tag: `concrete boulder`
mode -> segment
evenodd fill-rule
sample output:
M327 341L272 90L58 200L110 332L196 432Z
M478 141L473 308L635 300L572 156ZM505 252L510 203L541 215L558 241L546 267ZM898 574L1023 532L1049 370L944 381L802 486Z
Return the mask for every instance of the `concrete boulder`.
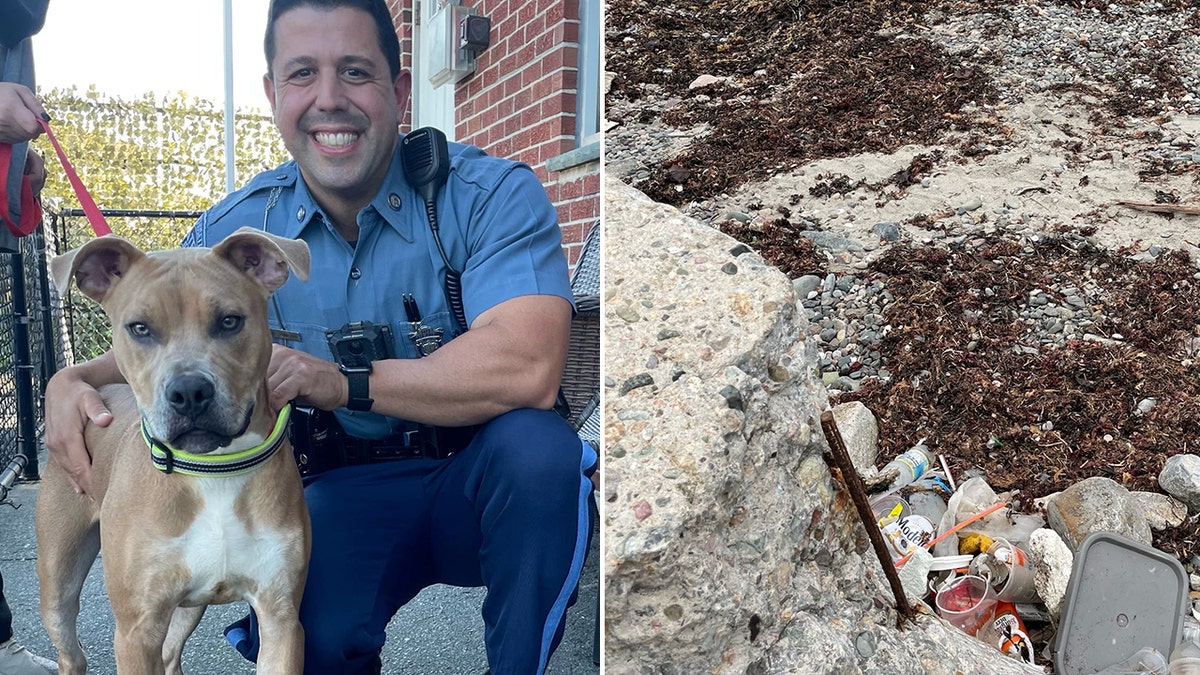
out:
M786 277L733 240L641 195L613 178L605 184L606 287L604 307L606 372L604 495L606 673L612 675L661 674L870 673L880 675L923 673L1043 673L1026 667L925 613L914 628L897 631L894 601L847 494L834 485L822 456L825 445L818 418L829 402L816 374L816 346L806 339L807 322Z

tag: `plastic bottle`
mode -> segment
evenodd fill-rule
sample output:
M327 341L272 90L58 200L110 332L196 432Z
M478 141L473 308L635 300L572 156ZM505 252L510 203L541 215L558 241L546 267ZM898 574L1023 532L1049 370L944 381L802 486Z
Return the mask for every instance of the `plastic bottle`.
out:
M1144 647L1123 661L1100 670L1094 675L1131 675L1135 674L1162 675L1169 675L1167 668L1166 660L1158 650L1151 647Z
M929 468L934 458L932 453L924 443L922 438L917 444L902 454L893 459L880 470L881 475L895 468L898 472L898 477L888 486L887 491L894 490L911 483L922 476Z
M1200 645L1190 640L1184 640L1171 654L1168 667L1168 675L1200 675Z
M989 642L1003 653L1013 658L1030 664L1034 664L1034 654L1033 647L1024 624L1014 605L1006 601L997 601L996 608L990 623L982 631L979 636Z
M1195 642L1200 643L1200 622L1190 615L1183 616L1182 627L1182 642Z

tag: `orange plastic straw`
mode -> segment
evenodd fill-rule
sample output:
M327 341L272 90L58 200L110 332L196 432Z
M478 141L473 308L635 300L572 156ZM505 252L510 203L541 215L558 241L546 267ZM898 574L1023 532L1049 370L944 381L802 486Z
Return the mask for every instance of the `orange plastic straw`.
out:
M975 515L959 523L933 539L922 547L928 549L943 539L970 524L987 516L1003 507L1007 506L1007 502L1002 501ZM895 566L898 568L904 565L912 556L911 552L910 554L904 556L896 562Z

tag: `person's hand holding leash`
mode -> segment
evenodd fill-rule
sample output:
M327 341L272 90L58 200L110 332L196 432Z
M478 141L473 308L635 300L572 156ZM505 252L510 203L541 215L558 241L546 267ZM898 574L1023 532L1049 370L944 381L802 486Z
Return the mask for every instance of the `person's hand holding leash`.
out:
M29 88L21 84L10 82L0 82L0 143L16 144L36 138L42 131L38 118L48 119L45 110Z

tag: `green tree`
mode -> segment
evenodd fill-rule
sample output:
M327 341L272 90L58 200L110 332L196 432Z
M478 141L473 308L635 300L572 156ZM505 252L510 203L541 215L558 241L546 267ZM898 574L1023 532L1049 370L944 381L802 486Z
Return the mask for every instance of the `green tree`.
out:
M101 94L94 87L81 94L75 87L38 93L52 120L52 130L101 209L203 211L225 195L223 111L211 102L178 93L164 97L149 93L130 101ZM277 166L288 158L271 117L254 112L240 111L235 114L235 175L239 185L261 171ZM192 221L139 218L109 219L114 232L149 250L175 247L190 227ZM63 172L55 169L54 150L44 136L35 143L47 160L48 174L43 196L53 209L80 208ZM91 235L82 218L80 240L68 237L72 246Z
M52 130L100 209L155 211L203 211L225 196L223 111L211 102L179 93L161 97L149 93L130 101L104 95L92 88L82 94L74 88L38 92L52 119ZM255 112L237 111L234 124L236 181L240 184L262 171L276 166L289 158L270 117ZM75 362L101 355L111 345L111 330L102 310L83 295L74 291L64 298L64 310ZM107 217L113 231L147 251L176 247L193 224L192 218ZM47 162L47 181L41 196L51 211L81 208L64 173L58 167L50 141L43 136L34 143ZM85 217L66 219L59 251L79 246L94 235Z

